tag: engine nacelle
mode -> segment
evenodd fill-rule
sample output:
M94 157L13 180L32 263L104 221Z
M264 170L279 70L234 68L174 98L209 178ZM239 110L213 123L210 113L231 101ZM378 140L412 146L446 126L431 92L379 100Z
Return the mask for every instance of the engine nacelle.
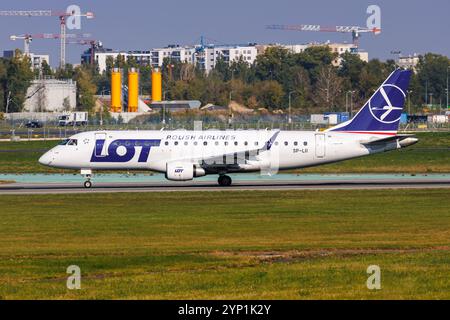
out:
M206 176L206 173L203 168L197 168L193 163L183 162L169 162L166 166L166 179L173 181L188 181L192 180L196 177Z

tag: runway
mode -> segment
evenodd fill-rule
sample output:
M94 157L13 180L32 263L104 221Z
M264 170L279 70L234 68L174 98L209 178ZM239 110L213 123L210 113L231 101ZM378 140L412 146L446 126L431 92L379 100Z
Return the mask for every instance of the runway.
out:
M154 192L184 192L257 191L310 190L362 190L385 189L413 189L446 188L450 189L450 179L422 179L408 179L407 181L400 179L363 179L351 181L347 180L293 181L237 181L230 187L219 187L216 183L209 181L179 182L180 183L170 182L104 182L94 183L93 188L89 189L84 189L82 185L82 180L78 183L73 182L67 183L15 183L0 185L0 195L68 194L114 193L122 193L137 192L141 193Z

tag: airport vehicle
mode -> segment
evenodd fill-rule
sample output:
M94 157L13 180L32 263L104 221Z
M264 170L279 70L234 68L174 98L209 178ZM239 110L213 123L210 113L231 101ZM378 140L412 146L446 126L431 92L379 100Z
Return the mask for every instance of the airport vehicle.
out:
M189 181L202 176L214 174L219 175L218 182L220 186L231 186L232 180L228 174L243 172L260 172L264 174L273 174L281 170L301 168L331 163L406 147L419 141L411 135L401 135L397 133L411 75L411 71L399 70L394 71L352 119L324 131L282 131L278 130L216 131L99 131L76 134L42 156L39 160L41 164L55 168L78 169L86 179L84 186L89 189L92 185L91 179L93 170L149 170L165 173L167 179L173 181Z
M58 125L62 127L67 126L84 126L88 124L88 113L86 112L69 112L71 113L66 113L58 117Z
M26 129L27 128L42 128L43 126L43 125L40 121L36 120L31 120L29 121L25 124Z

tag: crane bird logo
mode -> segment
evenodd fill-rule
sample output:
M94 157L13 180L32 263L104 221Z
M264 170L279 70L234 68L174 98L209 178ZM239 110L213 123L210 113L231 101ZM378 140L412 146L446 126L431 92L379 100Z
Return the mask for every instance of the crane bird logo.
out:
M376 92L369 102L369 109L373 117L379 121L379 122L387 124L394 123L400 120L401 114L404 104L406 96L404 92L398 87L394 85L389 84L385 84Z

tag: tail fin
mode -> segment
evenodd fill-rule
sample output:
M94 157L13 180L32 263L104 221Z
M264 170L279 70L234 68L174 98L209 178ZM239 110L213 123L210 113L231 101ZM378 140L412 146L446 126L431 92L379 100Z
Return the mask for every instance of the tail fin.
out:
M396 134L398 130L400 120L402 111L405 104L407 90L409 85L411 74L411 70L406 70L396 69L378 89L364 106L351 120L326 130L329 131L337 131L361 133L375 133Z

